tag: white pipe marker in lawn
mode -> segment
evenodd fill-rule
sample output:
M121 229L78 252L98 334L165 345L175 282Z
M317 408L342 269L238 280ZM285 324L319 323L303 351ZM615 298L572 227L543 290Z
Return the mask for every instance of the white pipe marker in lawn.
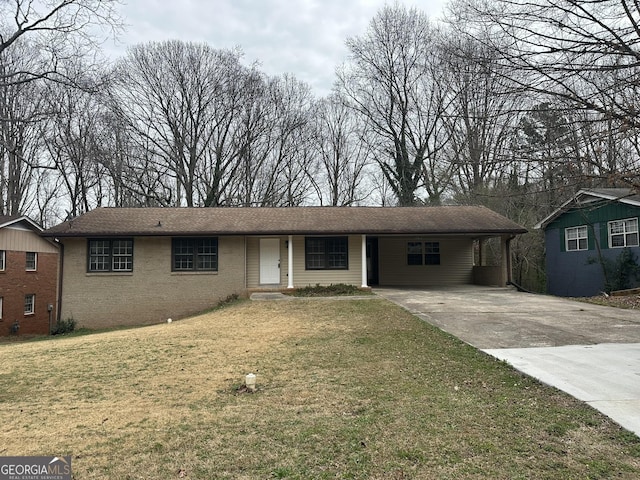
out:
M167 323L172 323L172 319L170 318L168 318L167 321Z
M256 387L256 375L252 373L250 373L246 375L245 380L245 384L247 388L251 391L255 391Z

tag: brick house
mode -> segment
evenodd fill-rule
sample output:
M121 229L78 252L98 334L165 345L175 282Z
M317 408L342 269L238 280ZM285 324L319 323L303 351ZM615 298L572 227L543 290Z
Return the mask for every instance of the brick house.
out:
M50 334L50 324L56 321L58 290L59 252L56 242L40 237L42 228L25 216L0 216L0 336L15 334Z
M93 328L130 324L155 323L196 313L212 307L230 295L258 289L288 289L310 285L349 284L360 287L409 285L428 286L475 284L504 286L510 279L509 244L515 235L527 232L523 227L484 207L470 206L444 206L439 207L319 207L271 208L99 208L42 232L45 237L57 239L62 244L61 318L72 318L81 326ZM487 239L499 239L500 265L485 265L483 252Z

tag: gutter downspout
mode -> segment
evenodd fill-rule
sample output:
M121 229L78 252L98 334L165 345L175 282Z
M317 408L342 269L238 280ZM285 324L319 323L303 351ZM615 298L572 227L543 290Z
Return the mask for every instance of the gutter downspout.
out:
M64 244L57 239L56 240L59 245L59 253L58 276L58 290L56 314L56 321L59 322L61 318L62 302L63 281L64 261ZM49 334L51 336L51 328Z

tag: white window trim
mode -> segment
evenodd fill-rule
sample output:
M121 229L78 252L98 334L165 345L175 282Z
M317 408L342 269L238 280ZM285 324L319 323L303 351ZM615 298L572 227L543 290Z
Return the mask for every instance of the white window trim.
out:
M25 296L25 308L26 306L26 297L31 296L32 298L31 306L32 310L30 311L24 311L24 315L34 315L35 313L35 309L36 295L34 294L28 294L26 295Z
M36 252L25 252L28 253L33 253L34 257L34 268L26 268L26 271L37 271L38 261L38 253Z
M631 218L609 221L607 225L608 235L608 246L612 249L616 248L637 247L640 245L640 234L638 226L638 217L633 217ZM614 234L613 235L611 231L611 226L615 223L623 223L623 232ZM633 245L627 245L627 235L631 234L635 233L639 240L639 242ZM617 236L622 235L624 241L624 245L618 245L614 246L612 243L612 238L614 235ZM636 230L627 230L627 222L631 221L636 221Z
M584 251L588 250L588 227L585 225L579 225L581 226L569 227L565 228L565 251L568 252L580 251ZM569 239L568 231L576 229L577 235L575 239ZM569 240L577 240L577 248L573 249L574 248L569 248ZM584 238L587 242L586 248L580 248L580 240ZM584 229L586 233L586 236L582 237L578 234L580 229Z
M0 297L0 320L2 320L3 316L3 297Z
M6 269L6 251L4 250L0 250L0 271L5 271Z

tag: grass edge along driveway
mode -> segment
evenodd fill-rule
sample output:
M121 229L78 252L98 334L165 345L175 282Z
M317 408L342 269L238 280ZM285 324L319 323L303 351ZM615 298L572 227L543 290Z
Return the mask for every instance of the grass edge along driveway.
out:
M640 440L591 408L556 389L550 388L423 322L388 301L376 300L268 302L240 301L216 311L169 324L41 341L0 344L0 455L72 455L74 479L202 479L327 478L356 479L557 479L639 478L640 474ZM257 373L258 389L253 395L239 392L245 373Z

